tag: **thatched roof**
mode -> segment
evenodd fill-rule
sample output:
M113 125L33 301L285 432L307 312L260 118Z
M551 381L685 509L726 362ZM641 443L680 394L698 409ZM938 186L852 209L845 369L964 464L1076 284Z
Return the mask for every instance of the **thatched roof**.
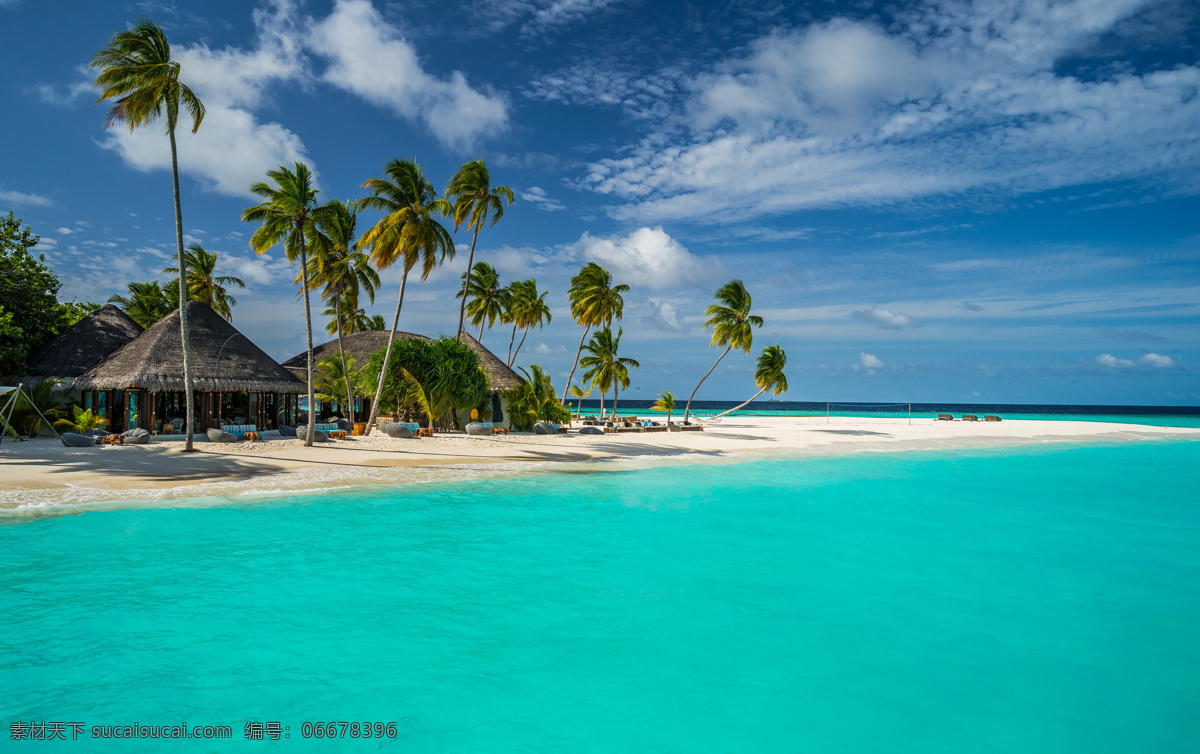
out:
M465 332L460 335L460 340L478 355L481 365L488 373L492 390L505 390L522 382L521 378L501 360L480 344L473 336ZM348 357L353 357L357 368L363 367L373 354L387 347L388 331L367 331L344 335L343 347ZM300 379L306 379L307 353L303 351L282 364ZM314 365L326 358L338 355L338 343L336 339L314 347ZM412 339L428 341L433 340L423 335L396 330L396 339Z
M194 389L201 391L253 391L287 393L303 393L306 387L291 374L205 304L193 301L187 304L191 368ZM140 387L156 392L184 390L179 310L175 310L134 339L75 380L75 387L82 390L101 390Z
M27 362L27 370L30 375L62 379L67 383L97 364L104 358L142 334L143 328L115 305L107 304L77 322L33 351Z
M521 377L471 335L465 331L459 334L459 340L468 346L479 356L480 362L489 375L489 381L493 390L506 390L525 382Z

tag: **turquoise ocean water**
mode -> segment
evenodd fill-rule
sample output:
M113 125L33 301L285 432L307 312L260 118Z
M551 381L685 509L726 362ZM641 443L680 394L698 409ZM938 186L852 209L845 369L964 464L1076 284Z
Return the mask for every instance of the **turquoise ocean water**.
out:
M1143 754L1200 751L1200 441L1178 441L929 453L863 453L843 457L668 465L633 471L565 473L398 488L363 488L249 504L98 511L0 526L0 716L6 720L233 726L232 741L59 742L59 748L86 751L249 751L269 745L287 751L498 752L1055 752ZM397 721L395 740L305 740L304 721ZM277 721L290 729L287 744L243 741L246 720ZM0 730L0 750L42 751L54 744L12 741Z

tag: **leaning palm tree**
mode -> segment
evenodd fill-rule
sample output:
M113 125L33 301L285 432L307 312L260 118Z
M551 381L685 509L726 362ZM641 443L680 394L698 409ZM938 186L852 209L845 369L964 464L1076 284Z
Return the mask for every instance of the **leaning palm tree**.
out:
M729 351L735 347L749 354L753 339L752 327L762 328L763 322L761 317L750 314L752 299L741 280L735 279L719 288L715 294L716 303L709 305L704 312L709 319L704 323L703 328L712 327L714 332L710 345L727 346L693 391L686 405L684 423L686 424L690 415L690 406L699 388Z
M471 326L479 325L479 334L476 339L481 342L484 324L490 329L498 319L504 322L509 305L510 290L500 287L500 276L493 266L482 262L474 264L468 280L467 272L462 274L462 286L455 297L470 298L470 303L466 304L466 313L471 315Z
M188 246L184 260L184 267L187 280L188 300L203 302L228 321L232 320L231 307L237 304L236 298L228 294L225 286L245 287L244 281L236 277L215 275L218 258L218 253L206 251L199 243L193 243ZM171 267L163 270L164 274L179 275L179 267Z
M292 170L282 165L266 174L276 185L259 182L250 186L250 192L265 200L261 203L242 212L243 222L260 222L261 226L253 234L249 243L258 255L282 243L286 257L291 262L299 262L307 341L307 396L309 409L305 446L311 446L314 440L315 426L314 366L308 254L309 240L329 213L327 206L318 206L316 202L317 189L313 187L313 173L303 162L296 162Z
M505 204L510 205L515 201L513 193L507 186L490 187L490 173L483 160L465 163L451 179L446 189L445 196L453 205L452 211L456 233L464 223L473 233L468 260L468 272L474 268L473 258L478 235L490 215L493 227L503 216ZM456 333L462 332L467 303L465 297L460 305L460 316Z
M384 212L384 216L361 238L359 246L370 251L371 259L377 270L384 270L400 260L403 267L399 294L383 364L389 364L408 274L420 260L422 264L422 281L426 280L435 267L455 255L454 243L449 233L435 217L450 215L452 208L447 200L437 198L437 194L417 163L410 160L393 159L384 167L385 177L368 180L363 186L374 194L358 201L359 208ZM370 434L376 422L387 370L381 368L366 433Z
M571 396L577 399L577 405L575 414L575 418L580 418L581 412L581 400L591 395L592 388L590 385L586 391L586 393L581 385L573 385L568 389Z
M677 409L676 401L675 397L671 391L665 391L658 395L658 399L650 408L650 410L666 412L668 425L670 424L671 413Z
M783 372L787 361L786 352L778 344L765 347L757 360L755 375L755 383L761 389L745 402L713 417L715 419L741 409L755 400L766 391L773 389L773 394L777 396L787 392L788 388L787 379Z
M588 355L580 359L580 366L588 370L583 374L583 380L587 383L595 386L600 390L601 416L604 415L604 394L610 386L614 389L613 412L616 413L619 390L630 385L629 367L639 368L640 364L636 360L620 357L618 353L620 339L624 331L620 328L614 338L611 328L606 327L594 334L591 341L582 348Z
M514 338L517 326L523 328L522 337L515 350L511 352L508 363L510 368L515 362L530 329L535 326L539 328L552 321L552 314L545 299L549 291L538 293L536 279L532 278L526 281L515 281L511 286L513 301L509 304L513 314Z
M193 134L197 131L205 115L204 105L188 86L180 81L181 65L173 59L165 32L149 19L143 18L133 28L116 32L106 47L95 54L88 67L101 70L92 86L102 88L98 102L116 100L108 112L106 128L118 123L129 126L131 132L137 127L149 124L165 114L170 147L176 231L179 300L187 301L187 289L177 150L175 135L181 104L191 117ZM190 357L190 343L186 307L180 307L180 321L186 406L186 427L185 452L193 452L194 401Z
M353 421L354 397L343 342L343 302L350 302L356 311L359 292L365 292L372 303L380 281L378 275L370 266L368 255L357 249L354 237L357 223L357 212L351 203L333 200L324 205L327 211L319 217L311 243L312 251L308 261L310 281L316 286L323 286L322 299L332 304L331 308L335 313L332 323L336 331L342 372L345 380L347 410Z
M115 294L109 297L108 302L116 305L143 328L148 328L168 314L173 309L160 283L156 281L147 282L131 282L127 284L128 297Z
M621 294L630 290L628 285L613 285L612 276L608 271L596 263L590 262L582 268L578 274L571 279L568 295L570 300L572 317L580 326L584 328L572 368L567 379L568 386L579 363L586 336L592 327L603 326L610 327L614 320L621 320L623 313L623 298ZM566 387L561 401L566 402Z

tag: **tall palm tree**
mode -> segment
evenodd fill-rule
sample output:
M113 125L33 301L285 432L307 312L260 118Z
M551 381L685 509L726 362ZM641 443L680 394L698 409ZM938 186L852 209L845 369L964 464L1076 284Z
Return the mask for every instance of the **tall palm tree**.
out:
M582 386L578 385L573 385L568 389L571 396L577 399L577 404L575 418L580 418L581 410L581 404L582 400L590 395L593 387L589 386L585 393Z
M788 391L787 379L783 372L787 361L786 352L777 344L765 347L757 360L755 375L755 383L760 388L758 392L748 400L743 403L713 417L714 419L719 418L744 407L756 399L767 390L773 389L773 394L778 396Z
M314 366L308 253L309 241L330 211L327 206L318 206L316 202L317 189L313 188L313 173L303 162L296 162L292 170L282 165L266 174L276 185L259 182L250 186L250 192L263 199L262 203L244 210L242 217L243 222L260 222L261 226L252 234L249 244L260 255L282 242L288 261L300 264L307 344L307 396L309 409L305 446L311 446L314 440L315 426Z
M552 314L545 300L548 291L538 293L536 279L531 278L525 281L515 281L510 285L511 297L509 305L511 314L510 318L514 325L513 338L518 327L523 329L522 338L514 351L510 340L510 356L508 362L510 368L515 361L530 329L535 326L539 328L552 321Z
M727 346L693 391L686 405L684 423L686 424L690 415L690 406L699 388L729 351L736 347L748 354L752 346L753 336L752 327L762 328L763 322L761 317L750 314L752 299L741 280L735 279L719 288L715 294L716 303L709 305L704 312L709 319L704 323L703 328L713 327L713 335L710 345Z
M629 368L641 368L636 360L620 357L618 353L620 339L623 334L623 329L619 329L615 337L608 326L594 334L590 342L582 348L589 354L580 360L580 366L588 370L582 377L586 383L596 386L600 390L601 416L604 415L604 394L610 386L614 389L613 412L617 411L617 402L620 389L628 387L630 383Z
M173 310L162 287L157 280L147 282L130 282L127 286L128 296L113 294L106 302L115 304L143 328L148 328L161 319Z
M116 100L108 112L105 128L117 123L129 126L131 132L137 127L149 124L165 114L170 147L176 231L179 300L187 301L187 289L177 150L175 135L181 104L191 117L193 134L197 131L205 115L204 105L188 86L180 81L181 65L173 59L165 32L148 18L142 18L133 28L116 32L105 48L95 53L88 67L101 70L92 87L102 89L97 103L107 100ZM190 343L186 307L180 307L180 320L186 405L186 427L185 452L193 452L194 403L190 357Z
M308 260L309 278L314 286L323 286L322 297L335 313L332 323L336 331L341 362L341 373L345 379L347 411L353 421L354 393L343 345L343 302L350 301L356 310L359 293L364 291L372 302L380 281L376 272L371 268L368 256L356 248L355 237L358 213L352 204L334 199L323 206L328 210L317 221L311 243L312 252Z
M468 261L468 272L474 268L473 257L479 233L490 215L493 227L503 216L505 204L510 205L515 201L513 193L507 186L490 187L490 175L482 158L462 165L459 170L451 179L446 189L445 196L453 205L452 211L456 233L464 224L473 232ZM460 305L460 316L456 332L462 332L467 303L465 297Z
M414 160L393 159L384 168L385 177L368 180L362 185L374 194L358 201L359 208L381 211L385 215L360 240L359 247L370 250L371 260L377 270L386 269L398 261L402 261L403 269L398 300L385 354L366 431L369 436L376 421L409 272L421 261L423 282L437 265L454 256L455 248L450 234L435 218L449 215L453 209L447 200L437 198L437 193Z
M621 320L623 313L623 298L621 294L630 290L628 285L614 285L611 274L595 262L590 262L582 268L578 274L571 279L568 295L570 300L572 317L580 326L584 328L573 365L567 379L569 386L577 367L587 334L592 327L601 326L610 327L614 320ZM566 402L566 387L561 401Z
M472 326L479 325L479 334L476 339L481 342L485 322L489 329L494 325L497 319L505 320L509 302L509 290L500 286L500 276L493 266L481 261L475 264L471 271L469 281L465 272L461 277L463 285L455 297L470 298L465 310L471 317Z
M203 302L227 320L232 321L231 307L237 304L236 299L227 293L225 286L245 287L244 281L236 277L215 275L218 253L209 252L196 242L188 246L184 259L184 266L187 279L188 300ZM172 267L162 270L164 274L179 274L179 267Z

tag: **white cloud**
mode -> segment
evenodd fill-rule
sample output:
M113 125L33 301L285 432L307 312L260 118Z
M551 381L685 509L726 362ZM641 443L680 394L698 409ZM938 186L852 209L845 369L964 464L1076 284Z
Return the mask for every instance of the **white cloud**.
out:
M1139 361L1152 367L1159 368L1173 368L1177 365L1171 357L1151 352L1140 357Z
M716 262L704 260L690 253L685 247L659 227L654 228L644 227L633 231L626 236L596 237L585 231L580 240L567 247L584 261L595 261L612 270L619 283L623 282L656 288L674 286L703 279L713 274L719 268Z
M532 186L526 191L519 193L521 199L532 203L540 209L548 211L564 210L565 206L559 202L550 198L542 188L536 186Z
M648 302L651 312L642 318L642 323L659 330L671 332L681 332L685 329L678 317L677 302L663 299L650 298Z
M883 329L900 329L919 326L919 323L904 314L879 307L872 307L868 309L851 311L850 317L871 326Z
M1133 360L1118 358L1110 354L1105 353L1097 357L1097 362L1104 366L1115 368L1130 368L1135 366Z
M403 118L424 123L433 135L445 144L460 148L469 147L481 136L504 129L508 125L507 105L502 97L471 88L462 72L455 71L446 79L437 78L424 70L413 45L403 38L398 30L389 24L368 0L337 0L331 15L313 26L308 42L314 50L330 59L330 65L323 75L325 81L383 107L387 107Z
M55 230L62 235L69 235L78 232L70 228L64 227L60 227Z
M1071 0L1051 5L1002 0L985 4L948 0L913 6L889 29L842 18L806 27L803 31L768 35L751 44L747 54L693 79L685 123L669 123L623 156L592 163L585 184L628 203L609 210L617 219L650 222L677 219L718 222L817 207L894 204L934 196L987 192L1024 193L1102 181L1135 180L1155 194L1200 192L1200 141L1178 138L1200 120L1200 65L1132 73L1130 66L1110 66L1099 75L1073 76L1055 68L1148 0Z
M13 191L0 191L0 202L10 203L15 205L48 206L53 203L50 199L36 194Z
M871 369L879 369L884 367L885 365L882 361L875 356L861 351L859 355L860 364L862 368Z
M550 346L543 342L538 342L534 349L535 352L541 355L546 355L565 352L566 348L562 345Z
M52 250L56 248L58 244L58 240L50 237L40 236L40 239L36 247L43 247Z
M66 85L61 92L57 86L43 83L35 85L28 90L43 103L58 107L72 107L80 101L80 96L91 93L92 87L89 82L79 81Z

